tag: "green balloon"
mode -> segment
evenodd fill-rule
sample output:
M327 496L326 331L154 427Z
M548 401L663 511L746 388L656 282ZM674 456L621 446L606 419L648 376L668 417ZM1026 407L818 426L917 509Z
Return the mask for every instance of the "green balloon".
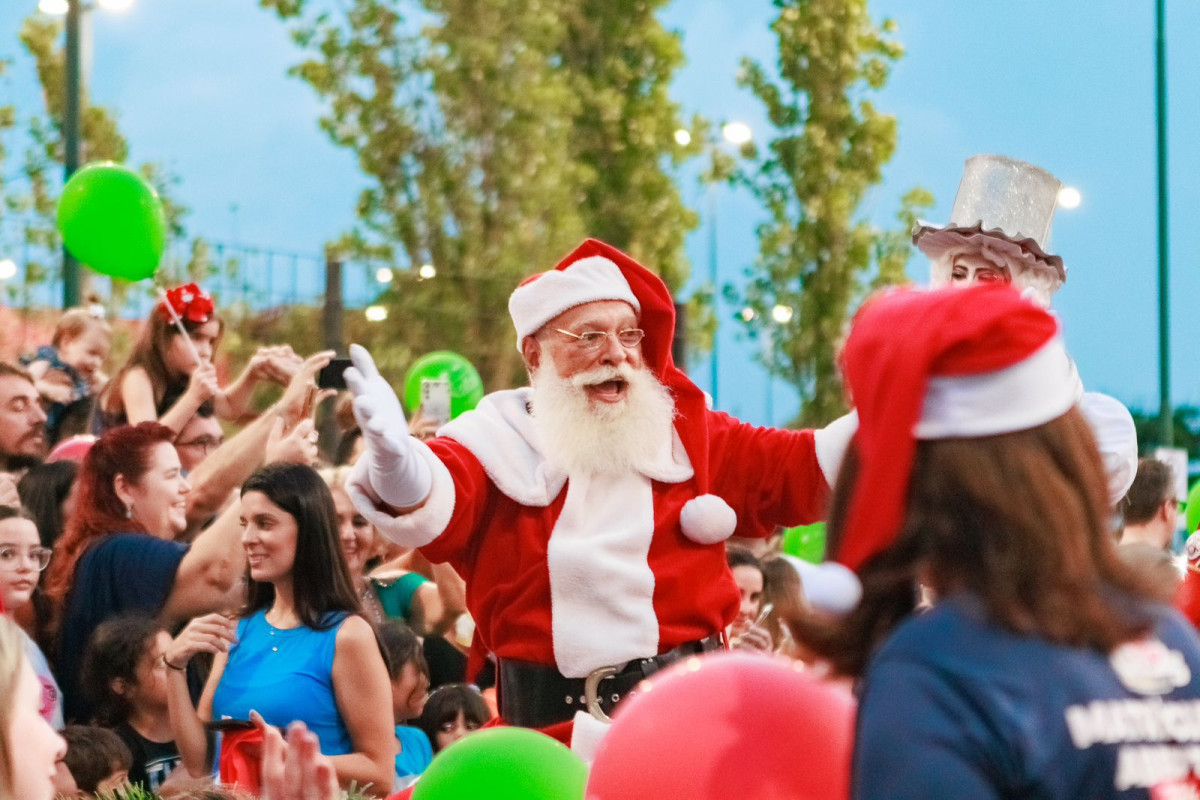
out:
M467 736L440 752L414 786L413 800L466 800L476 798L491 800L583 800L588 768L577 755L556 740L533 730L509 727L487 729Z
M826 540L826 522L818 522L809 525L799 526L785 530L782 542L782 552L801 558L812 563L820 563L825 560Z
M1185 516L1188 535L1195 532L1200 524L1200 480L1190 490L1187 500Z
M407 411L412 415L420 404L422 380L449 380L451 399L450 410L452 419L469 410L474 409L483 396L483 385L480 375L471 363L461 355L450 351L435 351L422 356L411 366L406 375L404 385L404 398Z
M157 193L142 176L130 168L110 162L97 162L78 170L65 185L57 208L57 226L69 251L82 263L101 273L129 281L137 281L152 276L157 269L165 246L166 220L162 203Z

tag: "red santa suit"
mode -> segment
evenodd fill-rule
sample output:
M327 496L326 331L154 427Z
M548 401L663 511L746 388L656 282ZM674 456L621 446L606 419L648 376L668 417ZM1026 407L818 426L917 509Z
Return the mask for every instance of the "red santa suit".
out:
M601 266L625 280L637 303L646 365L671 391L678 411L671 440L642 471L613 475L565 475L543 456L530 412L531 388L497 392L440 430L438 438L415 446L431 467L434 488L421 509L396 517L367 508L371 520L391 541L418 548L433 562L449 562L466 581L466 602L483 642L500 660L555 667L564 677L577 680L602 667L617 667L720 634L738 613L739 592L726 565L723 540L731 535L747 536L823 518L834 473L853 425L837 424L820 432L757 428L706 407L703 394L673 363L670 352L675 320L672 299L661 280L614 247L589 239L556 267L559 272ZM579 291L530 293L519 287L510 303L520 338L571 307L613 296L586 284ZM367 479L362 461L350 481ZM537 307L539 316L531 322L526 307Z

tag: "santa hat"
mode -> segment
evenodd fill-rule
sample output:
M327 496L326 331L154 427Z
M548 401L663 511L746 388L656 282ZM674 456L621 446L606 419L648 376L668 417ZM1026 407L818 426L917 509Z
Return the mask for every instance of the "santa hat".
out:
M663 280L619 249L598 240L587 239L558 263L554 269L528 278L510 295L509 308L520 344L558 314L586 303L607 300L621 300L630 304L638 315L639 325L646 333L641 346L644 363L673 395L677 415L675 428L692 465L699 494L686 503L681 512L681 528L685 536L704 545L724 540L736 529L736 514L723 499L707 493L709 488L707 411L704 393L674 364L671 351L675 328L675 303Z
M854 441L860 464L837 559L854 570L893 542L900 530L918 440L983 437L1030 429L1062 416L1076 404L1079 387L1054 318L1009 287L981 285L962 290L895 290L868 303L857 316L843 354L844 373L860 417Z

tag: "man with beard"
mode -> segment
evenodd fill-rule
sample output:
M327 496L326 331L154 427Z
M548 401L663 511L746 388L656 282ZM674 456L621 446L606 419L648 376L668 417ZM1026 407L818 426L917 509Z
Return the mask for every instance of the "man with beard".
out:
M19 505L15 482L25 470L42 462L45 453L45 424L47 417L41 406L40 397L29 374L24 369L0 361L0 505Z
M421 550L433 562L449 561L467 581L467 603L483 644L499 658L500 712L507 723L545 729L565 740L579 711L601 717L646 676L689 655L723 647L723 632L739 611L739 594L725 561L723 541L731 535L753 535L821 518L850 426L838 423L820 432L754 428L706 407L704 395L672 362L670 351L675 321L673 303L664 282L622 252L602 242L587 240L552 270L529 278L511 294L509 308L532 387L494 393L440 431L427 445L409 437L398 400L365 351L354 345L346 377L367 446L347 486L359 509L391 540Z

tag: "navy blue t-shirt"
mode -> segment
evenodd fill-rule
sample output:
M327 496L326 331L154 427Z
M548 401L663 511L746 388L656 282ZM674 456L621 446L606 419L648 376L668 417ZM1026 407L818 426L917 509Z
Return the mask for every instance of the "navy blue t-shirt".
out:
M1191 626L1172 609L1153 605L1147 610L1155 622L1155 637L1122 645L1109 654L1051 644L1041 639L1009 633L987 622L978 599L960 596L900 625L867 667L861 688L854 759L854 797L868 800L903 798L1149 798L1152 786L1164 791L1200 773L1200 641Z
M58 645L58 676L64 696L64 710L67 721L90 722L91 708L80 689L79 672L84 651L91 635L101 623L124 613L141 612L154 616L160 613L173 588L179 566L188 549L186 545L140 533L121 533L109 536L90 546L79 560L75 570L74 582L68 595Z

